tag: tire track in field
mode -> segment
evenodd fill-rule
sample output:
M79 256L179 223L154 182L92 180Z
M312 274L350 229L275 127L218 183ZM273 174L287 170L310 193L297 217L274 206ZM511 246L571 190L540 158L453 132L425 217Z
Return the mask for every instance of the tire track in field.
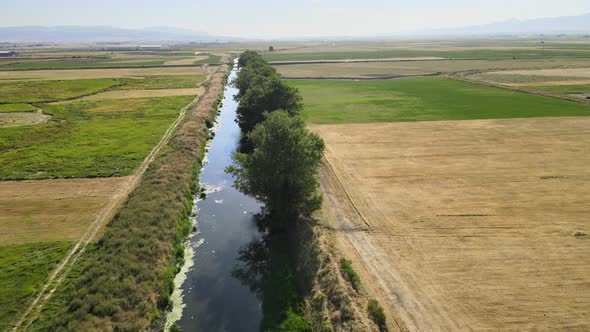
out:
M97 215L84 234L50 275L31 303L25 310L15 325L12 331L26 330L37 317L51 296L66 278L73 265L77 262L90 243L94 241L99 233L110 220L118 208L139 183L144 173L157 156L163 147L167 144L178 125L184 118L188 109L192 107L200 100L201 96L197 96L193 101L181 109L180 114L166 131L161 139L131 176L129 180L120 187L111 200ZM209 79L215 74L211 73ZM220 66L216 68L224 68ZM207 91L203 96L207 95Z

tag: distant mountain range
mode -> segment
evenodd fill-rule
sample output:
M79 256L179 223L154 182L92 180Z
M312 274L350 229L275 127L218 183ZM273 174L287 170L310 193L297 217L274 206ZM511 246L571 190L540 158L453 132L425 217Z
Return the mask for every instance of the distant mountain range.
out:
M464 27L443 29L431 29L412 32L408 35L453 36L481 36L485 35L489 36L496 35L532 35L549 34L553 35L560 34L590 34L590 13L576 16L567 16L543 18L523 20L513 19L488 24Z
M59 26L53 27L31 26L21 27L0 27L0 42L9 43L65 43L88 42L100 43L115 42L158 43L185 42L221 42L242 41L247 39L241 38L210 35L206 32L198 32L190 30L166 27L158 27L139 29L128 29L105 26ZM396 37L431 36L467 37L474 36L488 36L553 35L561 34L580 35L590 35L590 13L584 15L543 18L524 20L513 19L494 23L467 27L423 30L390 34L380 34L376 36L354 37L341 37L345 39L369 39L387 36ZM328 38L318 35L315 39L339 39L336 37ZM286 38L290 40L298 40L303 38Z
M165 27L158 27L139 29L128 29L105 26L59 26L53 27L31 26L24 26L22 27L0 27L0 42L19 43L48 43L53 42L64 43L87 42L161 42L216 42L235 41L239 38L212 36L205 32L196 32L191 30Z

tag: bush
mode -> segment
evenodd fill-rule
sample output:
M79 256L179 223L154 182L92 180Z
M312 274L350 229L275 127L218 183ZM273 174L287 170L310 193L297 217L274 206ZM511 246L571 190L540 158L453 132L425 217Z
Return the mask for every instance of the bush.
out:
M299 332L307 332L312 330L310 326L305 319L291 310L287 311L287 318L281 323L280 327L280 331Z
M377 300L373 299L372 299L368 301L368 309L369 317L379 326L380 330L384 330L386 326L385 323L386 323L386 319L384 311L380 304L379 304Z
M342 272L344 276L351 284L354 289L358 291L360 289L361 283L359 275L354 270L352 267L352 262L344 258L340 260L340 267Z

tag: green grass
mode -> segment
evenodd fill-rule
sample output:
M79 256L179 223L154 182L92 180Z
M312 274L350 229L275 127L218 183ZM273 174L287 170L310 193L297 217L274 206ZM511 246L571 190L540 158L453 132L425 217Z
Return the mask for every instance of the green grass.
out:
M194 64L220 64L221 60L221 57L216 55L210 54L209 54L207 59L205 59L194 62Z
M486 86L443 78L414 78L408 79L373 81L300 80L291 81L292 85L300 89L305 103L303 115L307 122L318 124L388 122L453 120L542 117L563 116L590 116L590 106L573 102Z
M361 281L359 276L352 266L352 262L349 260L342 258L340 261L340 266L342 273L345 277L351 284L354 289L358 291L360 290L361 285Z
M194 98L190 96L174 97L76 102L62 105L41 105L45 113L53 115L51 120L44 124L26 127L3 128L0 132L0 179L33 179L63 177L100 177L129 175L139 164L157 143L183 107ZM102 112L91 112L98 107Z
M40 288L47 278L50 272L64 256L71 246L72 242L54 242L50 243L41 243L0 246L0 331L8 330L16 321L18 314L22 312L31 298Z
M275 52L262 54L266 61L293 61L316 60L332 60L355 59L372 59L402 57L424 57L461 58L483 59L500 58L524 58L579 57L590 57L590 50L544 50L546 51L532 49L510 50L478 49L472 50L447 51L425 50L398 50L364 51L305 52L297 53L279 53Z
M207 77L203 73L202 75L172 76L150 76L143 78L120 78L121 85L113 87L112 90L128 90L161 89L194 88Z
M38 108L32 105L22 103L18 103L16 104L0 104L0 113L5 112L32 112L38 110Z
M60 81L45 81L31 82L27 81L13 82L4 82L0 83L0 103L34 103L66 100L97 93L105 90L119 84L117 79L105 79L64 80Z
M383 309L376 299L370 299L368 302L368 306L367 308L369 316L379 327L382 332L386 327L386 317Z

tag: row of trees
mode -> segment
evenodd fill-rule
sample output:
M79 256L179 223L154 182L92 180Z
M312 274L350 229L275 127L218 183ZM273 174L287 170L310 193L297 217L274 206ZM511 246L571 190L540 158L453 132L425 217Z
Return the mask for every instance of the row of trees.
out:
M234 165L228 169L235 177L238 189L257 198L264 203L272 221L271 229L284 229L288 222L294 220L303 215L308 215L321 206L321 196L318 191L319 184L317 176L317 170L323 156L324 142L319 136L307 130L300 116L303 105L299 91L282 80L274 68L268 65L258 52L246 51L240 56L238 63L241 69L233 83L239 91L235 97L239 104L237 111L237 121L241 128L248 148L245 153L236 153L234 157Z

